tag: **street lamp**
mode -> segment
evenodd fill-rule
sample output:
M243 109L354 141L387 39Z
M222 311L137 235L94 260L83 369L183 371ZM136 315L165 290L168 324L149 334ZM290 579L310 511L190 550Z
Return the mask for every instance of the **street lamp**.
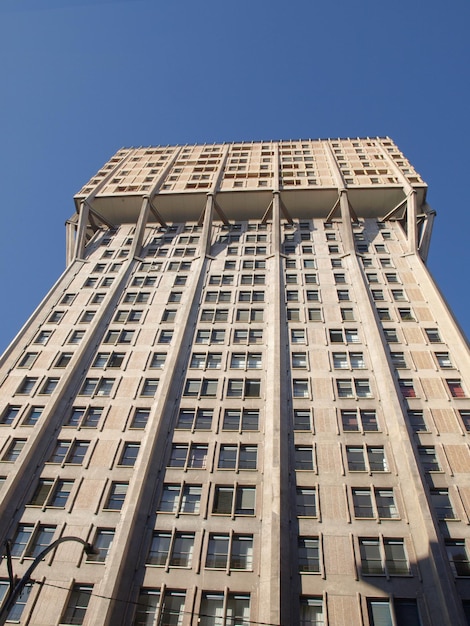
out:
M8 539L5 543L5 553L7 560L7 564L9 579L9 589L5 600L0 610L0 626L4 625L11 609L14 605L17 599L29 581L32 573L41 561L46 557L48 553L55 549L58 545L67 541L72 541L77 542L83 545L84 550L87 555L97 554L97 550L88 542L78 537L72 536L64 536L52 542L36 556L20 580L16 583L16 578L13 573L11 550L11 544Z

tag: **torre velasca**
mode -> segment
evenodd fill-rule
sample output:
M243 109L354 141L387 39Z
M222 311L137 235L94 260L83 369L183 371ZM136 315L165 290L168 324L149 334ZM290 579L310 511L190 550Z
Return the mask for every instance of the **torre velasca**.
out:
M425 266L435 212L426 203L426 184L390 138L368 137L121 149L75 196L75 214L67 222L67 268L0 359L0 539L5 556L0 566L1 622L40 626L83 624L87 626L458 626L470 623L470 355L464 336Z

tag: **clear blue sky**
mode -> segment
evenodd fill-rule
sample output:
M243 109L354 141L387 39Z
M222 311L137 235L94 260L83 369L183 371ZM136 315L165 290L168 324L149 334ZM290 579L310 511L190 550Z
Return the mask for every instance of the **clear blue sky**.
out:
M429 184L428 201L438 212L428 264L466 332L470 331L468 272L470 263L468 190L470 3L466 0L448 2L347 0L245 0L229 1L195 0L2 0L0 6L1 147L0 280L1 306L0 351L4 349L64 269L65 220L74 212L72 196L120 146L130 146L244 140L390 135Z

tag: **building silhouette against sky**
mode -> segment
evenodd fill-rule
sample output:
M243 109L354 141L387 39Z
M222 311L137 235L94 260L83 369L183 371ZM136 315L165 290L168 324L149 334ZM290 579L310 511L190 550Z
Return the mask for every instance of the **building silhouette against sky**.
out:
M38 626L55 624L118 625L431 626L467 624L470 608L469 524L470 520L470 363L467 343L425 266L435 212L426 203L426 185L390 138L358 138L122 149L75 195L76 213L67 223L67 267L0 360L0 540L10 539L14 573L20 577L43 548L61 537L76 536L94 545L97 554L86 555L80 543L59 544L37 567L8 620ZM6 598L8 575L6 558L0 566L0 590Z

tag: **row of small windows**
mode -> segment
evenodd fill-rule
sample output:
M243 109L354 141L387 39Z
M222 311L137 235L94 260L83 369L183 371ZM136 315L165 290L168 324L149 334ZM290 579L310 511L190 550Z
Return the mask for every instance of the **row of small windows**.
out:
M380 430L375 410L365 409L342 409L339 414L343 432L376 432ZM242 431L259 430L260 413L258 409L225 409L222 416L220 426L221 430L244 432ZM185 408L180 410L176 423L176 428L184 430L212 430L214 421L214 410L209 408L199 409ZM27 407L25 412L21 406L8 404L0 416L0 425L11 426L20 421L22 426L34 426L41 417L44 410L44 406L35 406ZM73 428L97 428L104 413L104 407L90 406L88 407L74 407L67 418L63 426ZM297 409L293 411L293 430L312 432L313 425L311 409ZM411 428L416 432L428 432L432 430L426 422L423 410L409 410L407 414ZM136 429L144 429L150 417L150 408L137 407L129 420L129 428ZM457 412L465 431L470 431L470 410L462 409Z
M186 611L186 590L163 589L143 587L140 591L135 611L133 625L181 624ZM216 624L248 624L250 620L250 594L246 593L212 592L202 591L200 597L198 623L202 626L212 626ZM391 601L386 598L367 598L367 607L370 626L420 626L421 622L417 600L412 598L395 598ZM60 624L83 624L89 602L93 593L93 584L75 583L72 588L60 620ZM325 615L324 609L325 601L321 596L302 596L299 602L301 626L323 626ZM19 621L28 601L33 586L27 586L8 616L8 621ZM0 582L0 593L2 598L7 594L8 582Z

